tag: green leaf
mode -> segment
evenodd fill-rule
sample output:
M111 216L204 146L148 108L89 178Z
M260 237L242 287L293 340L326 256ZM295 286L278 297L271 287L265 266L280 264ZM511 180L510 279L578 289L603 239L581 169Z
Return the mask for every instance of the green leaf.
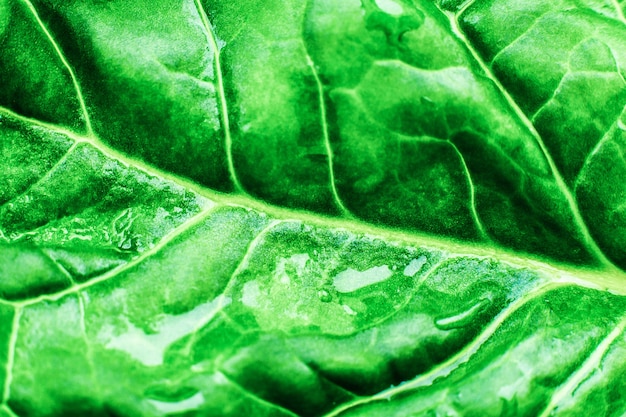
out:
M567 4L537 3L527 14L521 2L519 27L508 31L498 25L509 21L485 1L466 6L460 18L467 38L447 16L429 2L317 1L306 4L285 2L195 2L127 5L115 2L30 2L11 0L30 14L30 30L48 40L47 51L59 62L67 88L75 86L76 94L67 94L67 105L85 121L85 131L126 153L220 191L236 190L270 203L410 230L496 245L576 263L607 264L607 258L623 266L623 244L610 236L622 200L598 208L594 202L606 196L579 190L573 179L585 165L593 165L594 148L622 110L625 90L613 56L624 54L624 24L618 20L614 5L595 2L578 17ZM530 103L548 99L571 54L574 80L539 113L534 127L531 123ZM528 56L517 42L490 69L487 59L532 23L527 16L545 15L527 34ZM11 82L20 93L7 98L16 112L56 122L56 117L23 110L33 101L21 90L38 87L33 83ZM584 31L557 30L549 40L541 34L563 14L563 27L587 27ZM576 92L590 83L594 95L578 104ZM528 69L528 74L512 74L507 67ZM604 25L598 36L587 33L599 25ZM560 121L550 118L563 110L567 113ZM570 142L567 131L580 131ZM517 92L534 92L522 99ZM487 23L472 26L472 19ZM566 98L566 108L557 104Z
M626 411L626 212L626 161L626 21L619 1L398 0L202 1L0 0L0 259L0 417L134 416L569 416L622 416Z
M622 266L625 260L623 243L615 240L616 235L623 234L624 204L625 193L616 177L623 168L624 125L622 121L626 114L626 31L624 16L611 2L589 2L591 7L600 13L590 13L590 9L579 6L564 8L553 2L505 2L496 7L488 2L478 2L471 5L460 15L461 26L495 74L533 123L568 186L577 198L581 213L592 234L607 255ZM506 38L494 38L493 33L507 33ZM511 19L518 23L512 27L507 23ZM607 190L606 182L613 185Z

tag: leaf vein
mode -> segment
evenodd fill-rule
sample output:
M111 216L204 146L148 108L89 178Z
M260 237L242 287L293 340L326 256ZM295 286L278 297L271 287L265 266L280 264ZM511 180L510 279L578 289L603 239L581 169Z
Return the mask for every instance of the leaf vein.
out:
M27 189L22 192L21 194L6 202L0 205L0 209L2 209L13 202L17 197L25 195L35 187L44 183L44 181L48 180L59 167L63 165L79 144L79 142L75 142L75 143L71 145L65 153L43 176L33 183L29 185Z
M216 371L217 376L218 375L243 392L247 396L252 399L259 404L267 406L273 409L277 409L286 414L293 417L299 417L298 415L287 409L264 399L255 394L251 393L250 391L221 371Z
M93 136L94 133L90 118L81 88L75 73L73 69L64 55L60 47L41 19L36 9L30 0L22 0L33 16L42 30L69 74L78 99L84 121L85 122L86 132L88 136Z
M568 395L572 395L582 382L598 368L602 360L614 342L622 335L626 329L626 316L624 316L617 326L606 336L587 359L583 363L553 394L548 404L539 417L549 417L554 410L558 408L558 404Z
M238 178L234 165L232 150L232 139L229 116L229 111L226 96L223 77L223 72L221 64L220 48L218 42L216 34L202 5L200 0L194 0L196 7L204 28L210 45L214 52L216 77L217 83L217 88L220 104L220 112L222 116L222 121L224 133L225 145L228 169L231 179L237 191L244 193L244 189Z
M465 159L463 155L455 144L450 141L448 141L454 150L458 157L461 163L462 168L467 179L468 187L470 195L470 212L479 233L480 238L486 241L491 241L491 239L487 233L485 228L480 218L477 210L476 199L476 193L474 183L469 169L466 163Z
M316 82L317 94L319 98L320 120L323 133L325 149L327 154L329 174L329 179L332 193L335 203L341 212L345 217L352 218L354 216L345 205L339 195L336 185L333 160L333 151L330 141L325 100L324 95L324 87L314 63L310 55L309 54L305 43L303 42L306 53L307 64L311 70L313 76Z
M567 202L574 219L575 225L578 227L583 244L596 259L602 267L608 270L615 270L617 267L606 257L593 238L582 216L577 203L571 191L566 184L561 174L549 152L543 140L532 123L519 106L475 50L471 46L459 27L457 18L450 18L452 30L463 43L470 52L475 60L486 75L494 84L506 100L510 107L526 127L540 148L547 162L559 188Z
M32 305L45 300L57 300L69 294L77 293L85 289L93 286L108 279L112 278L125 271L130 269L154 255L158 253L161 249L188 230L197 225L211 215L219 206L215 205L211 205L165 235L154 247L146 251L129 262L107 272L86 282L75 285L56 293L43 295L38 297L13 303L13 305L24 306Z
M619 128L619 121L622 115L626 110L626 105L622 111L623 112L618 113L615 123L611 127L596 144L592 150L586 157L577 176L576 177L574 183L574 190L576 191L581 184L580 183L593 158L601 149L607 142L611 140L612 136Z
M11 394L11 387L13 376L13 370L15 359L15 354L17 342L20 321L23 309L19 308L15 308L14 314L12 322L6 362L6 377L4 383L4 389L2 395L2 404L8 407L7 405Z
M501 311L491 323L470 343L461 350L437 367L426 373L418 376L414 379L396 387L390 388L370 397L346 403L326 414L322 417L336 417L340 415L344 412L355 407L378 401L389 401L394 397L421 387L431 385L438 379L448 376L455 370L468 361L496 332L504 322L508 318L517 311L527 304L530 300L535 299L554 289L569 284L551 283L540 285L514 301Z
M619 4L617 0L610 0L615 9L618 19L619 20L624 23L626 23L626 18L622 9Z
M330 228L349 229L357 233L372 235L400 242L418 245L460 254L494 257L516 266L529 267L552 274L578 275L581 279L577 283L587 283L594 288L607 289L616 294L626 294L623 283L625 275L621 270L612 267L610 270L586 271L574 268L570 265L557 262L548 265L543 258L527 253L523 258L517 253L502 247L475 243L462 243L446 237L434 237L430 234L414 231L403 231L395 228L376 225L357 219L345 219L322 216L298 209L289 209L271 205L244 195L236 195L226 196L203 187L192 181L170 173L123 154L93 137L84 137L59 126L23 116L0 106L0 114L62 134L76 141L88 143L110 158L114 159L127 166L152 176L164 179L189 190L204 198L211 203L256 210L275 218L286 219L296 219L311 225ZM28 304L33 304L36 300Z

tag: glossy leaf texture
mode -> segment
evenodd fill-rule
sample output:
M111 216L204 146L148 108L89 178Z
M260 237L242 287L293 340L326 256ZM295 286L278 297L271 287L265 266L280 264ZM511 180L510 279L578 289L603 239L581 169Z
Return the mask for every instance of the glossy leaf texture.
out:
M624 133L626 26L622 11L614 0L510 1L345 0L278 1L164 0L155 2L4 0L2 75L6 87L0 94L0 102L19 114L60 125L100 139L127 154L218 191L242 193L272 204L397 228L497 246L577 264L626 266L624 202L626 191L619 182L626 165L621 157Z
M253 206L201 190L190 190L126 164L88 138L74 137L4 115L0 126L4 142L4 184L15 184L0 213L4 239L1 249L0 358L3 386L2 410L9 416L301 416L371 416L448 414L473 415L581 415L621 415L626 409L624 398L626 303L623 274L559 269L537 262L407 234L394 234L359 223L343 223L315 217L291 218L292 211Z
M0 0L0 417L323 416L623 416L626 412L626 232L623 148L626 144L626 25L622 2L610 0L508 1L403 0L203 1Z

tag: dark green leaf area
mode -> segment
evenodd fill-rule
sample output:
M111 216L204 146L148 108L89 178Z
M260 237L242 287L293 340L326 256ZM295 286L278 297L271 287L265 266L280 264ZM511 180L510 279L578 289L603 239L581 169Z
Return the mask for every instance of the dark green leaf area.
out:
M543 290L514 312L468 360L449 374L443 372L414 382L414 387L389 392L387 396L381 395L379 400L370 402L338 415L351 416L461 415L468 416L550 416L572 415L573 410L592 410L599 415L619 415L618 410L624 410L626 403L615 390L624 385L622 381L605 378L623 373L623 363L616 361L615 356L624 350L623 332L602 359L603 368L587 363L597 346L620 323L626 300L596 291L567 286L558 286L551 289ZM603 389L594 389L592 381L601 378L608 385ZM498 387L488 392L483 391L485 386ZM566 386L571 381L576 381L581 385ZM586 404L580 401L584 398L595 402Z
M409 228L471 240L496 241L509 247L584 262L591 260L581 244L567 204L532 134L523 126L493 84L483 76L466 49L451 35L443 15L431 4L408 5L403 2L319 1L297 6L274 1L237 3L216 1L204 4L219 36L225 42L221 54L232 129L234 171L245 191L276 204L342 214L396 227Z
M532 131L495 83L485 73L465 43L454 34L445 15L432 2L332 0L298 3L275 1L154 2L149 5L119 2L54 2L40 1L18 3L27 21L33 21L69 77L91 137L95 135L125 153L220 191L242 191L273 204L360 219L378 224L502 246L580 264L593 264L598 256L567 195ZM595 138L581 130L601 131L613 113L600 111L598 104L586 107L589 117L601 115L601 123L567 123L563 129L579 129L584 153ZM606 76L574 82L570 98L588 84L599 94L618 85L613 69ZM621 32L613 19L601 18L613 30L597 38L613 50ZM582 47L574 61L582 68L608 54L588 56L595 44ZM549 119L545 124L546 144L561 134ZM611 95L610 107L622 100L621 93ZM16 103L8 107L28 115ZM578 154L567 163L580 163ZM17 67L7 72L13 77ZM50 114L41 119L54 120Z
M340 206L333 200L328 143L328 128L325 116L325 87L307 50L302 27L306 6L305 2L287 2L273 0L264 2L250 1L235 3L228 1L203 2L219 38L224 42L221 54L232 133L232 154L236 175L243 188L252 195L277 204L339 214Z
M357 235L343 230L313 227L294 221L275 221L251 210L222 206L169 242L160 251L121 268L116 276L54 301L43 301L26 307L20 318L9 405L20 416L60 416L79 411L93 416L238 415L244 412L270 416L319 416L341 405L431 372L473 344L499 315L506 315L543 281L537 274L484 259L451 256L445 253L384 242L376 237Z
M583 262L589 258L580 242L580 232L576 227L566 198L536 140L491 81L476 67L468 51L452 36L439 11L428 4L419 5L425 12L424 24L405 34L400 45L389 44L379 31L364 27L359 6L329 2L311 3L305 26L308 48L323 78L327 80L330 137L334 155L334 170L338 196L348 210L358 217L372 221L473 240L491 240L524 251L540 251L555 257ZM341 32L337 28L334 16L342 16ZM354 38L366 40L354 46Z
M613 175L624 167L624 160L615 152L620 146L618 133L626 104L626 83L624 79L626 56L626 27L622 20L606 16L605 10L615 10L615 3L603 8L599 1L594 8L598 14L577 4L565 9L555 2L505 2L506 6L482 0L471 5L460 17L461 27L486 60L490 62L494 72L533 123L568 187L576 194L581 214L588 224L591 234L610 258L619 265L624 266L624 240L617 242L615 233L608 231L621 228L615 221L626 201L624 193L614 187L601 172ZM507 34L504 38L493 35L501 32ZM601 169L598 164L601 159L603 163Z
M103 2L98 0L82 2L33 1L34 5L76 73L95 132L99 137L123 151L175 173L184 175L216 189L227 190L232 188L228 177L225 151L223 125L219 111L219 101L214 64L214 50L193 2L180 2L156 1L148 4L133 2Z
M20 0L2 0L0 4L0 75L0 105L8 107L25 116L74 128L81 132L85 130L78 98L71 79L70 73L45 32L26 4Z

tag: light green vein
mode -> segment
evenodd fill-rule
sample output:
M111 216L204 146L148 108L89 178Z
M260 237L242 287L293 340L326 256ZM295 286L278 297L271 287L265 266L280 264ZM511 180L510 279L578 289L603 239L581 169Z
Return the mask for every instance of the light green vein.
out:
M8 346L8 350L6 364L6 376L4 388L2 396L2 403L7 405L11 392L11 386L13 378L13 370L15 359L15 352L17 341L19 328L19 324L23 310L20 308L16 308L14 314L12 322L11 333Z
M549 403L539 417L549 417L555 409L557 409L560 402L568 396L571 396L584 380L596 370L600 368L602 360L613 343L619 337L623 334L626 328L626 317L624 317L614 330L609 333L582 365L579 369L570 376L565 383L560 386L554 393Z
M226 154L229 174L235 187L238 192L245 192L238 178L235 170L232 152L232 138L229 117L229 110L225 92L222 69L221 65L220 50L215 32L201 3L200 0L194 0L199 15L206 32L207 38L214 53L217 88L220 104L225 143Z
M309 54L307 52L306 56L307 64L310 68L317 85L317 91L319 99L320 117L324 140L324 143L327 155L330 181L333 198L336 204L344 216L350 218L354 217L350 211L348 210L339 196L336 185L333 160L333 152L330 140L328 128L326 106L324 98L324 88L314 63Z
M378 326L383 324L390 319L404 311L404 309L408 307L414 299L414 295L420 291L427 280L435 273L439 270L439 268L451 259L447 258L444 255L440 260L418 278L413 287L412 294L404 300L401 304L396 307L394 311L387 315L369 323L368 322L367 329L377 330Z
M509 50L525 39L525 37L541 23L546 16L550 14L550 11L536 17L530 25L526 29L526 30L519 34L516 38L512 40L505 46L494 55L489 64L490 67L503 55ZM459 12L459 17L461 14Z
M282 220L273 220L256 235L252 240L248 246L246 251L241 260L231 275L227 284L224 289L223 294L227 293L231 287L237 276L247 268L248 268L250 259L256 249L258 248L262 241L267 235L270 231L283 222Z
M71 145L62 157L48 170L46 174L30 185L26 190L21 193L21 195L26 195L31 190L38 185L43 184L46 180L50 179L57 169L64 164L76 148L80 142L76 142ZM6 202L0 205L0 209L10 203L15 199L6 201Z
M185 352L189 355L191 355L191 349L196 342L197 334L199 330L203 327L215 316L222 311L228 304L232 300L228 301L226 296L235 284L237 276L248 267L249 261L251 256L267 234L270 231L283 221L277 220L273 220L260 231L250 242L246 250L239 263L234 270L220 294L218 303L213 310L211 310L209 317L198 324L192 335L187 342L185 346Z
M92 346L89 342L86 321L85 295L81 292L77 292L76 295L79 309L80 323L80 329L81 335L85 343L85 357L87 361L91 378L97 392L104 392L96 371L95 359Z
M626 18L622 9L619 4L617 0L610 0L612 3L615 9L618 19L624 23L626 23Z
M165 235L154 247L146 251L131 261L100 276L83 283L77 284L55 293L51 294L45 294L32 299L28 299L12 303L13 305L22 306L32 305L42 301L57 300L69 294L77 293L96 284L114 277L144 261L156 254L168 244L185 232L205 220L216 208L215 204L208 207Z
M65 268L57 261L51 256L48 254L46 250L40 249L39 248L39 253L43 256L48 260L54 264L57 269L67 280L69 286L77 285L73 277L67 269Z
M478 214L476 203L475 188L473 180L471 174L467 165L464 157L457 147L452 142L448 141L453 148L459 159L464 172L467 179L470 196L470 211L473 218L478 231L481 238L486 241L491 241Z
M284 415L287 415L291 417L299 417L298 415L283 407L282 407L275 403L266 400L252 393L244 387L224 373L220 371L216 371L216 375L232 385L242 392L245 396L249 398L253 401L261 405L269 408L278 411Z
M62 63L70 75L81 109L82 114L85 122L87 136L93 136L93 129L82 92L74 71L65 57L59 46L44 24L32 3L28 0L22 0L30 11L57 54Z
M581 40L576 44L571 47L568 53L567 64L567 71L563 74L554 90L549 98L544 101L530 117L531 122L534 124L537 118L542 112L546 108L558 98L569 81L574 77L584 74L589 74L595 76L602 73L595 71L573 71L571 67L572 57L574 51L586 42L593 39L593 37L588 37ZM617 60L615 60L615 64L617 67Z
M477 0L467 0L465 1L459 5L458 9L457 14L460 15L467 9L473 5L476 1Z
M608 142L612 140L615 134L620 130L619 123L622 116L626 111L626 105L620 114L618 114L616 122L614 124L596 144L595 146L585 159L577 176L574 182L574 190L577 190L592 160Z
M11 417L20 417L6 404L2 404L0 407L3 410Z

